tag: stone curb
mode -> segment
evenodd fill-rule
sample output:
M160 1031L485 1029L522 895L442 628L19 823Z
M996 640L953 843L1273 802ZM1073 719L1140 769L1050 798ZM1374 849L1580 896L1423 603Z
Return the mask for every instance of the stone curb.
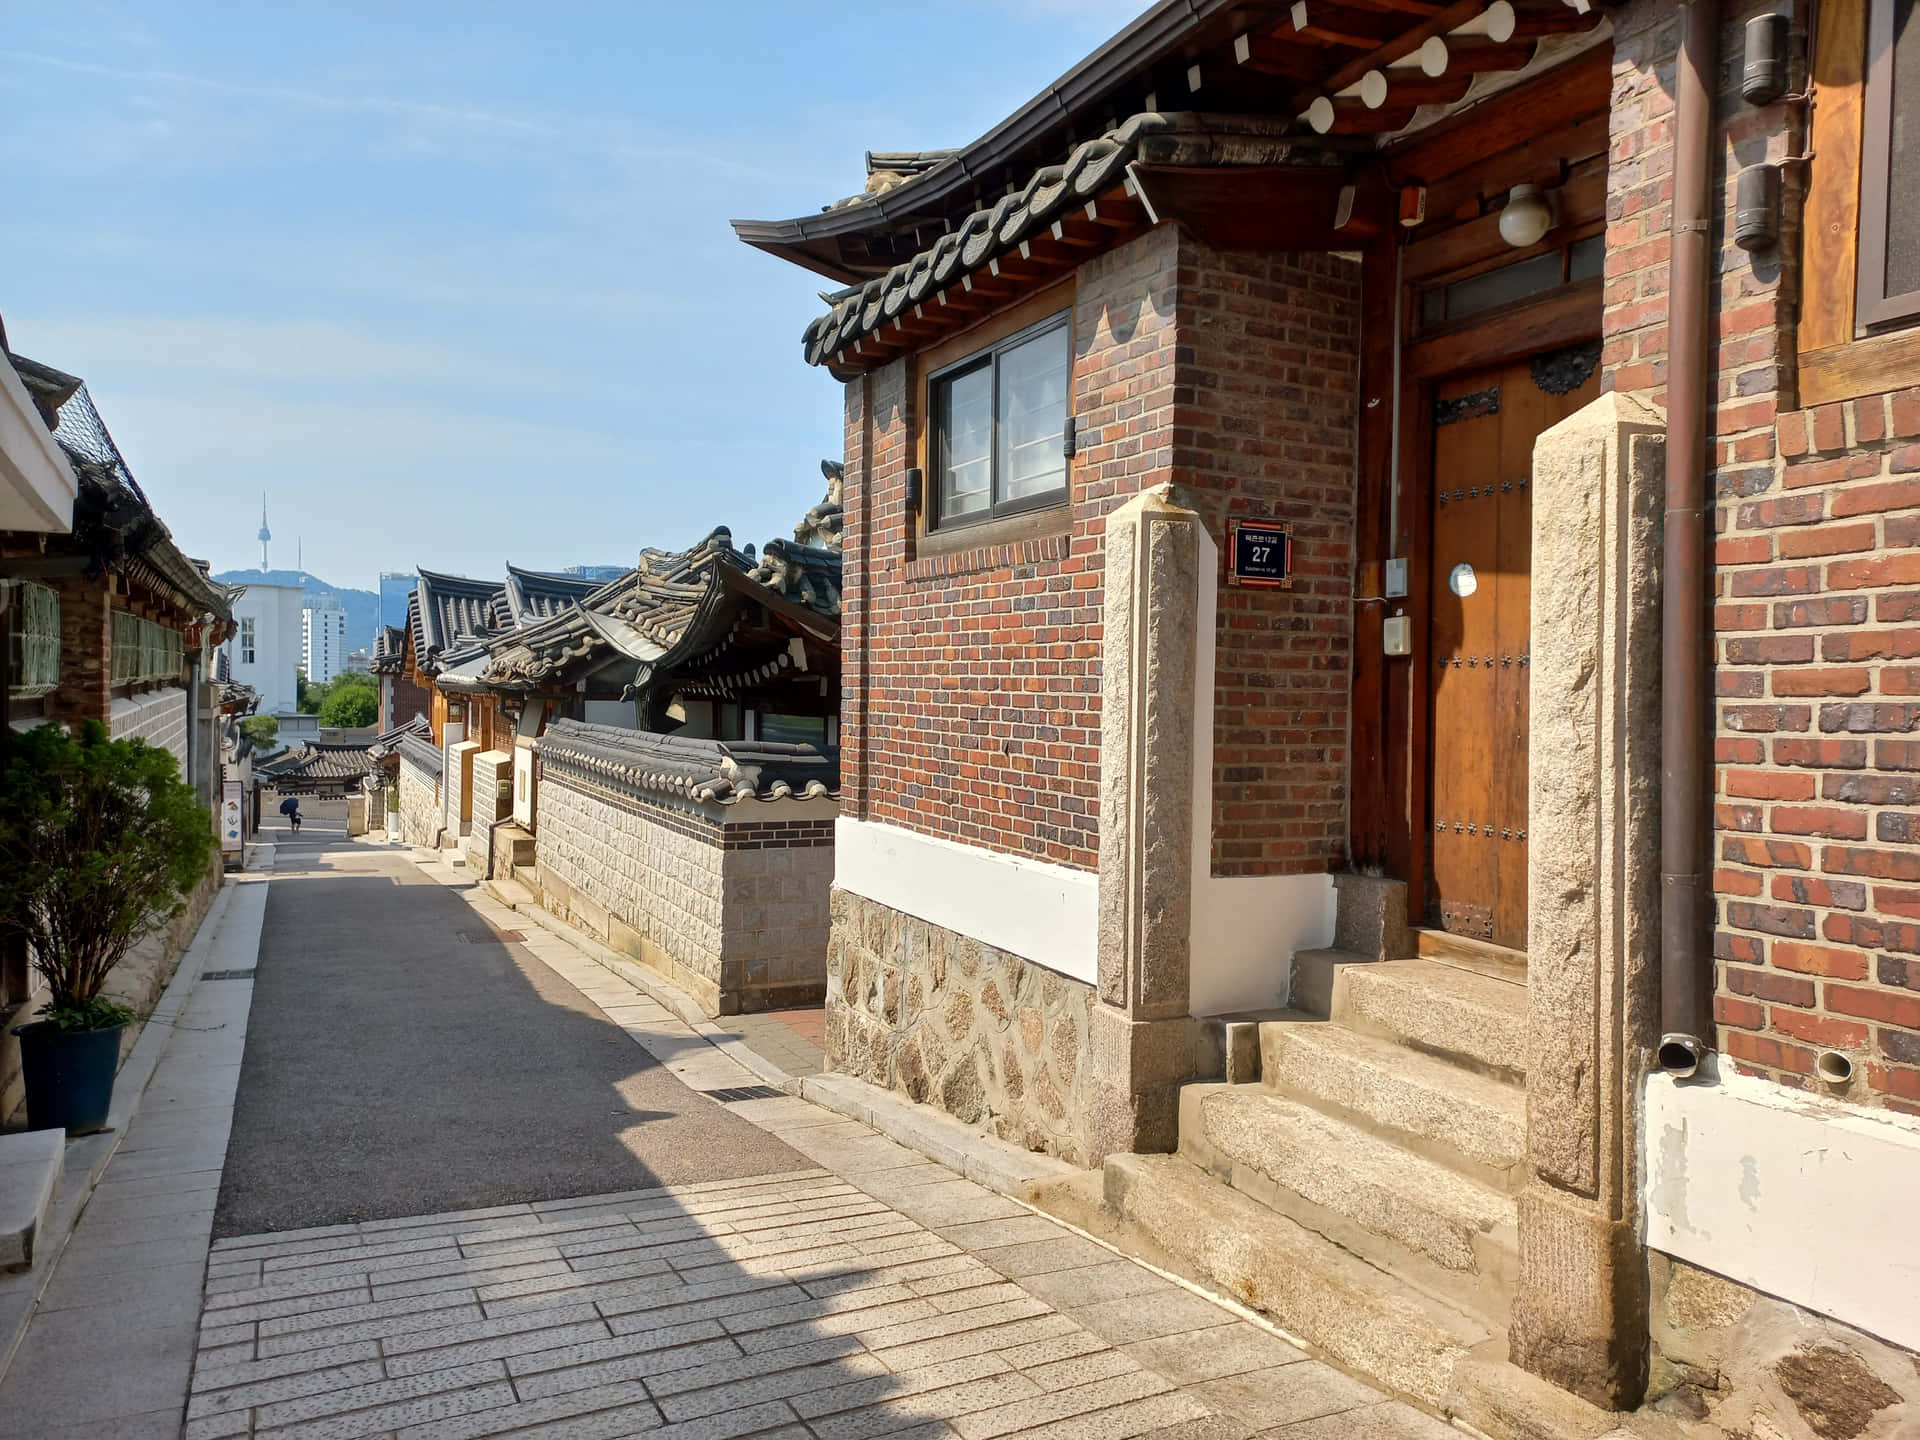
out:
M226 878L116 1077L107 1130L67 1141L53 1204L35 1240L35 1261L28 1271L0 1275L0 1380L5 1378L35 1311L96 1186L124 1140L173 1032L173 1023L192 995L220 929L225 924L241 875ZM274 847L267 845L251 856L256 873L273 870Z
M985 1133L948 1114L847 1075L828 1073L803 1078L797 1089L806 1100L860 1122L995 1192L1020 1201L1035 1183L1085 1174L1079 1168L1053 1157L1037 1154Z

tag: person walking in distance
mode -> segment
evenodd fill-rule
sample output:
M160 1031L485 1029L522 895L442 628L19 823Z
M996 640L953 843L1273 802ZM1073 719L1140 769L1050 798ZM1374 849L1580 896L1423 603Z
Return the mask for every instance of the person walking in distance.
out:
M298 798L289 795L281 803L279 811L289 819L291 829L294 834L299 834L302 818L299 807Z

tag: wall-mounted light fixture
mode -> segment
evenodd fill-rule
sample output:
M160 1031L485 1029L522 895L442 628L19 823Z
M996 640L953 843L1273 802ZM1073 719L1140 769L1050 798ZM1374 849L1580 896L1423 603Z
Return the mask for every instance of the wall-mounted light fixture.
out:
M906 470L905 479L906 503L909 509L917 511L921 508L923 493L923 470L919 467L910 467Z
M1553 203L1540 186L1533 184L1520 184L1513 187L1500 214L1498 229L1503 240L1514 248L1528 248L1538 243L1553 226L1555 219Z

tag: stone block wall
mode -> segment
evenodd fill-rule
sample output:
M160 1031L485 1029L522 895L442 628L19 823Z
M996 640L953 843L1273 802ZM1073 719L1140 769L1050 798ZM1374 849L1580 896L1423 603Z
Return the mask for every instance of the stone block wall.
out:
M546 907L604 942L667 975L715 1015L816 1003L822 998L832 866L832 816L787 819L712 813L738 807L681 808L576 778L549 761L542 777L536 851L538 880Z
M833 929L827 964L827 1044L829 1069L907 1094L1016 1144L1085 1166L1096 1160L1086 1127L1093 1099L1086 1061L1093 989L1019 958L843 889L833 890Z
M1886 1344L1865 1333L1661 1253L1650 1252L1652 1342L1650 1395L1656 1411L1684 1420L1711 1420L1720 1434L1805 1440L1904 1434L1920 1420L1920 1372L1912 1353Z
M410 764L403 758L398 769L399 808L398 815L399 839L411 845L430 847L437 846L442 828L442 808L438 793L436 777Z
M133 697L120 697L111 701L109 727L114 739L141 739L174 755L181 768L182 778L186 778L188 727L188 692L180 687L172 686L143 692Z
M904 358L850 383L846 388L847 504L842 741L843 784L850 814L978 846L1092 870L1099 851L1099 680L1106 516L1138 492L1169 480L1184 487L1221 541L1229 515L1282 520L1294 528L1300 565L1293 591L1221 591L1217 637L1214 873L1238 876L1320 871L1343 855L1357 368L1357 268L1327 256L1219 254L1166 224L1088 262L1056 293L1073 314L1073 407L1078 437L1066 510L1053 534L923 556L904 492L922 387L914 361Z
M1745 253L1730 242L1734 179L1743 168L1806 153L1802 106L1784 102L1756 110L1738 97L1743 24L1771 4L1750 0L1724 11L1712 181L1719 241L1709 331L1713 395L1709 461L1714 489L1717 731L1715 793L1719 1048L1744 1070L1867 1104L1920 1113L1920 625L1920 389L1890 378L1881 392L1803 406L1797 329L1806 166L1786 165L1783 241L1777 252ZM1608 385L1664 404L1676 8L1659 0L1635 0L1616 12L1604 357ZM1854 1080L1837 1091L1814 1079L1815 1059L1832 1048L1854 1060Z

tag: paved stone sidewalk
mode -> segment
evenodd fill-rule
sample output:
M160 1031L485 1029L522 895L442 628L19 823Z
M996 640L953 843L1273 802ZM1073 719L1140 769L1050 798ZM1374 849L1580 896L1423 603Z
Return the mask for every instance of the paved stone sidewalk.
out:
M711 1440L757 1435L834 1440L887 1436L1048 1437L1336 1440L1439 1440L1453 1430L1318 1362L1210 1300L926 1159L868 1128L794 1097L733 1100L726 1108L776 1136L816 1169L599 1196L220 1240L212 1254L186 1433L191 1437L475 1437L495 1434ZM758 1078L646 995L553 934L531 931L526 947L693 1089L713 1094L756 1085ZM482 919L509 926L514 912L464 884L461 891ZM458 885L465 878L433 864L437 877Z
M216 1242L186 1430L189 1439L395 1435L417 1440L513 1435L721 1440L761 1434L840 1440L874 1437L1129 1436L1442 1437L1449 1428L1391 1402L1208 1301L904 1150L802 1102L785 1098L739 1105L790 1142L857 1167L853 1181L825 1170Z

